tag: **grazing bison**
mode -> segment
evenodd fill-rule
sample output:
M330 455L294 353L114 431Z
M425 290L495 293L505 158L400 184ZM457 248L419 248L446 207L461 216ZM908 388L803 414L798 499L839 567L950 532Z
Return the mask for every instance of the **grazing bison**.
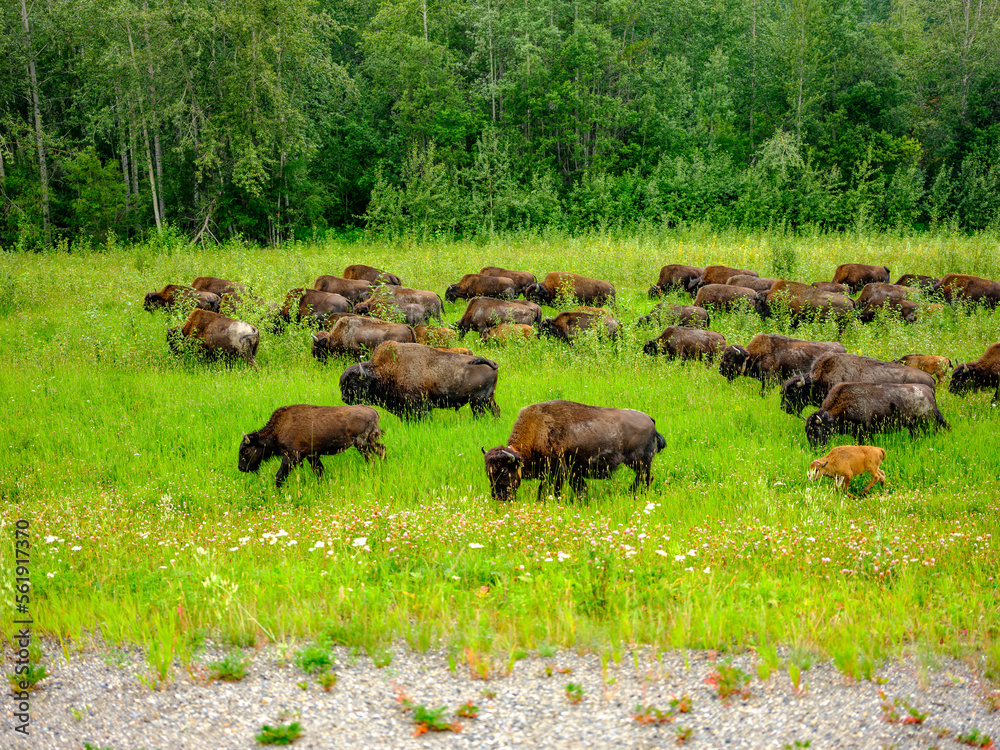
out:
M935 382L932 376L915 368L853 354L832 352L818 357L807 374L792 376L782 386L781 408L788 413L796 416L800 415L803 408L808 405L818 406L836 384L848 382L884 384L891 383L920 384L934 389Z
M319 332L312 335L312 354L318 361L325 361L328 356L341 354L361 359L375 350L377 346L386 341L393 341L405 343L415 343L414 330L408 325L388 322L360 316L350 315L339 319L328 332Z
M534 338L535 334L535 330L533 326L527 324L509 323L503 323L486 330L479 335L482 341L496 341L505 343L510 341L519 340L526 340Z
M797 326L802 320L813 316L821 320L834 317L840 326L845 325L854 308L852 300L847 296L820 290L810 285L798 282L779 280L774 284L769 292L759 296L757 308L763 319L769 317L778 305L782 305L788 308L792 316L792 323Z
M536 277L532 274L528 272L510 270L498 267L492 267L488 266L481 269L479 273L486 276L504 277L510 279L514 282L517 296L524 294L527 288L537 282Z
M742 287L751 289L757 292L768 292L777 280L775 279L741 274L728 277L725 285Z
M940 290L945 301L952 304L962 301L974 304L981 304L988 307L993 308L1000 304L1000 283L979 277L963 274L947 274L935 289Z
M726 346L726 339L721 333L680 326L671 326L666 328L658 338L645 342L644 353L654 356L663 353L671 360L678 357L684 360L696 360L707 359L710 363L717 354L723 351Z
M459 408L468 402L474 415L478 416L488 412L499 418L499 407L494 399L498 376L498 364L486 358L452 353L419 344L385 342L376 348L370 361L351 366L340 377L341 398L348 404L365 403L380 405L403 419L426 416L433 408Z
M918 430L939 427L950 430L937 405L933 387L914 383L880 383L844 382L834 385L818 409L806 420L805 429L807 438L814 449L824 445L831 434L850 434L859 442L865 442L872 434L907 428L913 437Z
M546 318L542 320L539 326L540 331L567 343L572 343L579 333L595 327L598 332L604 332L612 340L616 338L621 326L617 319L604 313L595 313L583 311L569 311L560 313L554 318Z
M470 330L475 330L481 335L486 330L501 323L537 324L541 322L542 316L541 306L532 302L520 300L506 301L480 297L470 300L462 317L455 325L455 329L462 339Z
M658 303L649 314L638 319L637 324L641 326L654 322L662 324L666 323L677 325L700 328L709 328L711 319L708 311L701 307L678 305L666 303Z
M814 481L825 476L833 477L835 486L842 488L850 497L854 497L849 490L852 478L867 472L872 478L870 483L860 493L864 494L877 482L881 482L884 488L885 473L880 469L880 465L887 455L884 449L872 446L839 446L834 448L825 456L812 462L807 471L808 479Z
M331 314L350 312L351 306L347 299L340 295L306 288L296 288L289 291L279 314L280 318L287 323L293 320L300 322L305 319L314 319L322 326L327 324Z
M730 277L740 275L751 276L755 277L760 275L757 272L746 269L738 269L720 265L706 267L700 277L688 281L687 289L692 296L695 296L702 287L712 284L725 285Z
M693 304L704 309L714 309L718 311L730 311L737 307L741 300L745 300L745 305L752 310L758 306L758 293L749 288L724 284L710 284L701 287L698 291Z
M932 291L937 287L941 280L937 278L929 276L917 274L905 274L896 281L896 286L903 286L921 289L925 291Z
M373 293L373 286L369 281L348 279L331 275L324 275L317 278L313 288L318 290L338 294L349 300L352 304L356 304L368 298Z
M703 268L677 264L662 266L657 283L650 287L649 292L650 298L657 298L673 290L687 290L692 281L701 277L706 269Z
M465 274L458 283L448 286L445 293L445 300L452 303L458 299L470 299L477 296L511 300L518 296L517 286L513 280L507 277L478 274Z
M420 290L398 286L389 286L378 290L377 295L382 296L389 293L399 305L412 304L420 305L427 312L428 318L432 317L441 322L443 311L443 303L439 295L432 291Z
M908 287L879 282L865 285L861 293L855 301L855 309L859 311L859 320L863 323L869 323L874 320L879 310L885 307L895 310L905 322L912 323L916 322L917 304L907 298L913 289Z
M430 316L427 310L419 304L399 303L395 299L377 295L373 295L366 300L355 305L354 310L356 314L394 322L403 322L410 326L425 324Z
M665 447L665 439L656 429L654 420L644 413L634 410L591 406L569 401L557 400L528 406L521 409L505 444L484 452L485 467L493 498L500 501L513 500L523 479L540 479L538 499L542 499L545 486L550 485L558 496L566 479L578 497L586 496L586 478L609 478L622 463L636 473L631 489L633 493L643 485L648 488L652 480L651 467L655 455Z
M413 326L413 328L417 343L438 347L445 346L450 346L459 338L453 329L446 327L434 327L424 324Z
M162 308L171 308L176 304L193 300L196 308L218 313L221 302L220 296L210 292L200 291L192 287L181 285L168 285L158 292L150 292L145 295L144 302L144 309L150 312Z
M274 412L264 427L249 434L244 433L239 450L238 467L241 472L257 472L263 461L280 456L281 463L276 476L276 487L280 488L291 470L307 459L318 478L323 475L323 467L320 456L337 454L354 446L368 462L374 454L385 459L386 449L378 440L381 435L378 412L369 406L351 406L331 407L300 404L281 407Z
M887 267L852 263L838 265L836 269L832 282L846 285L853 294L867 284L879 282L888 283L890 279L890 272Z
M343 275L343 279L368 281L373 284L385 284L398 286L401 285L400 278L394 274L382 270L378 268L362 264L348 265L344 270Z
M259 330L254 326L246 322L229 318L207 310L193 309L181 329L170 329L167 333L168 346L176 353L180 353L185 339L195 342L198 349L209 358L243 359L253 367L257 367L255 357L260 340Z
M561 293L570 293L579 304L592 305L614 304L616 292L614 286L605 281L584 277L574 273L562 272L554 272L547 275L543 282L534 284L528 287L525 292L525 298L540 305L552 305Z
M951 393L960 394L977 389L1000 388L1000 341L990 345L978 360L958 365L954 370L949 389Z
M196 277L190 286L199 291L208 292L217 295L221 298L225 296L231 296L237 300L241 299L241 294L247 291L246 287L241 283L213 277Z
M840 283L826 282L814 282L810 285L819 290L847 296L850 291L846 285Z
M719 373L731 381L740 376L750 377L760 381L762 396L767 385L784 381L795 374L808 371L817 357L832 352L845 352L844 346L838 342L815 342L764 333L755 335L746 348L733 344L725 348L720 361Z
M955 366L952 360L943 356L910 354L893 361L894 363L916 368L933 376L939 386L950 371Z

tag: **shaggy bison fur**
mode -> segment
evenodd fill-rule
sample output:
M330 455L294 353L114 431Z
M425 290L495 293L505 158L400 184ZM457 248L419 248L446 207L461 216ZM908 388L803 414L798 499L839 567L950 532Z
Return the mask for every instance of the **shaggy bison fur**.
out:
M606 281L585 277L574 273L562 272L554 272L547 275L543 281L530 286L525 292L526 298L540 305L552 305L562 293L567 293L577 300L577 304L599 306L605 304L614 304L616 292L614 286Z
M246 322L229 318L207 310L193 309L181 329L168 329L167 338L170 348L177 353L181 351L184 340L194 341L198 349L208 358L243 359L253 367L257 367L255 357L260 339L259 329Z
M410 326L361 316L349 315L337 320L328 332L319 332L312 335L312 354L318 361L325 361L329 355L346 355L357 358L363 358L375 350L377 346L387 341L410 343L416 342L414 332Z
M455 325L455 329L462 338L473 329L481 335L486 330L501 323L539 324L542 318L541 307L536 303L521 300L503 301L490 298L480 297L470 300L462 317Z
M668 326L658 338L646 342L643 352L649 355L665 354L669 359L679 358L683 360L699 360L706 359L711 362L715 356L724 350L726 346L725 337L720 333L680 326Z
M1000 341L990 345L978 360L958 365L954 370L949 389L951 393L962 394L971 390L996 388L1000 389Z
M762 395L767 385L782 382L797 373L808 372L817 357L832 352L846 352L844 346L838 342L815 342L791 338L786 336L760 333L756 335L745 348L738 345L729 345L724 351L720 360L719 373L731 381L740 376L753 378L760 381Z

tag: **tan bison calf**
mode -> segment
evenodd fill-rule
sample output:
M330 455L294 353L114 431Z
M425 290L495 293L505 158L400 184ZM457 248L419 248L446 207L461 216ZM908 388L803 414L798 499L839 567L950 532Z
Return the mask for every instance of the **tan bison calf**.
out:
M947 376L949 371L955 366L952 360L943 356L910 354L902 357L894 361L894 363L916 368L933 376L936 380L939 386Z
M481 340L486 341L492 341L504 343L517 340L528 340L534 338L535 334L535 330L533 326L527 324L509 323L503 323L487 329L480 334Z
M263 428L248 434L244 433L239 450L238 467L241 472L257 472L263 461L280 456L281 463L276 476L276 487L280 488L291 470L307 459L318 478L324 472L320 456L337 454L354 446L368 462L373 455L385 459L386 447L377 440L381 435L378 412L369 406L351 406L331 407L300 404L281 407L274 412Z
M867 472L872 476L871 482L859 494L864 494L877 482L881 482L884 488L885 473L879 468L886 455L884 449L872 446L858 446L850 445L834 447L825 457L812 461L807 471L808 480L814 481L825 476L833 477L835 486L842 488L851 497L855 497L848 491L853 478Z

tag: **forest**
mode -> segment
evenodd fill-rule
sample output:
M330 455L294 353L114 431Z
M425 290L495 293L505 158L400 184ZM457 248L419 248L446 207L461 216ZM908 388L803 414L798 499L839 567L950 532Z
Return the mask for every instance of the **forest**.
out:
M852 231L982 231L1000 227L1000 9L996 0L593 0L247 0L238 3L219 0L17 0L0 7L0 244L5 250L92 246L144 240L163 232L205 242L239 239L268 245L361 229L376 235L463 238L523 231L576 233L696 224L805 233Z

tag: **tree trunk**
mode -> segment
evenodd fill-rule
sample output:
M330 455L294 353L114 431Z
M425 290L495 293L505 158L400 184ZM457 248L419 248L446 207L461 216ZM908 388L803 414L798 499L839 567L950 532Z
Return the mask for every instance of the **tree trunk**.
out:
M41 190L41 203L44 241L46 246L51 246L50 210L48 184L48 174L46 157L43 138L43 129L38 90L37 78L34 57L31 42L29 20L25 0L21 0L20 4L22 20L26 38L28 54L27 70L32 101L36 141L39 159Z
M157 195L161 219L166 220L165 205L162 188L163 182L162 155L159 132L158 104L157 100L153 66L151 61L152 57L147 24L144 21L144 35L147 57L147 71L149 80L150 100L150 106L152 114L152 126L156 177L159 188ZM148 14L148 0L143 0L143 11Z
M144 139L148 176L151 189L152 201L157 232L162 231L162 224L159 199L156 180L154 176L154 169L147 124L141 100L139 105L142 131ZM127 32L132 64L138 81L139 77L138 67L136 63L134 47L130 28L126 22Z

